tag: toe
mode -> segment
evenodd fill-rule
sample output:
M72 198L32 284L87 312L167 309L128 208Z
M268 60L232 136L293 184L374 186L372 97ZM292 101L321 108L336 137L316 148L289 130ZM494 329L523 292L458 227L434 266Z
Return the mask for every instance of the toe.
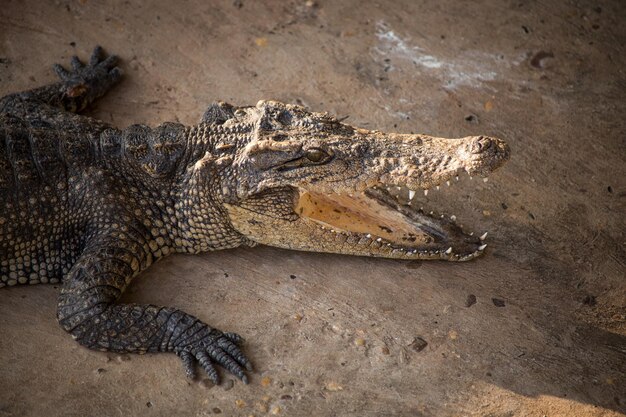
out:
M78 71L82 69L83 68L83 64L80 60L76 55L75 55L71 57L71 66L74 71Z
M252 364L245 356L238 346L237 346L231 341L225 338L220 338L218 341L218 346L231 356L235 361L246 368L247 370L252 371Z
M211 361L211 360L207 353L201 351L196 354L196 358L211 380L214 384L219 385L219 376Z
M89 63L90 66L94 66L98 64L102 58L103 54L103 50L101 46L97 45L94 49L90 58Z
M181 351L178 355L182 361L186 376L190 379L195 379L194 359L193 355L189 352L185 351Z
M71 74L62 66L59 64L55 64L54 63L53 68L58 77L65 81L69 80L71 78Z
M232 332L224 332L223 335L237 345L241 344L244 340L239 334Z
M207 352L215 362L216 362L243 381L245 377L246 381L247 379L245 373L242 367L227 353L219 347L214 347Z
M114 68L118 61L118 57L115 55L111 55L98 64L99 67L102 67L108 70Z

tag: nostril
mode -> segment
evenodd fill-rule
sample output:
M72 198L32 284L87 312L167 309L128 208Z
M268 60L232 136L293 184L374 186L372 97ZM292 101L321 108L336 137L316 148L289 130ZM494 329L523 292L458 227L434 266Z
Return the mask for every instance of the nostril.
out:
M490 137L480 136L471 144L470 151L471 153L476 154L484 152L492 146L493 142Z

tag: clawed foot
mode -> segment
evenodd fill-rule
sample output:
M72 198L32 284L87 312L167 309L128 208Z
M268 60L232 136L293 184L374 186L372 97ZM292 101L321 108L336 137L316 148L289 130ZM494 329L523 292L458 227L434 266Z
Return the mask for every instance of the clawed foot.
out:
M57 74L64 83L64 99L68 109L76 111L80 110L97 98L103 95L119 81L122 75L122 71L116 65L118 60L117 56L113 55L106 57L102 48L98 45L94 50L87 65L83 64L77 56L71 57L71 71L56 63L53 68Z
M244 370L252 371L252 366L250 362L241 351L239 346L243 340L238 334L232 333L224 333L220 331L209 327L201 323L197 323L196 327L201 326L196 333L178 343L174 351L181 358L187 377L191 379L195 379L195 360L199 363L212 381L217 385L220 380L219 376L213 364L217 363L236 376L245 384L249 382Z

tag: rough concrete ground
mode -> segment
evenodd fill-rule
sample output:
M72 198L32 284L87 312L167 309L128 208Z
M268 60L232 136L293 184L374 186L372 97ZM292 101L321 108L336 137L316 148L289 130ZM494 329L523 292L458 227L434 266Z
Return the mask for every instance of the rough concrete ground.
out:
M529 1L324 1L255 2L247 0L127 2L3 0L0 10L0 95L52 82L52 62L67 62L72 53L85 57L96 43L122 56L125 82L94 106L89 114L122 127L143 121L155 125L169 119L194 124L210 102L221 99L240 105L273 98L348 117L351 124L391 131L416 132L452 137L483 133L504 138L512 145L512 160L486 183L461 184L440 196L430 196L472 230L490 232L486 257L469 263L407 262L286 251L264 247L165 259L136 280L124 300L177 306L222 329L241 333L258 371L246 387L227 376L222 386L187 381L175 355L124 356L89 351L77 345L55 322L56 287L44 285L0 290L0 416L216 415L361 416L615 416L626 411L626 255L624 250L626 201L626 8L621 0L551 2Z

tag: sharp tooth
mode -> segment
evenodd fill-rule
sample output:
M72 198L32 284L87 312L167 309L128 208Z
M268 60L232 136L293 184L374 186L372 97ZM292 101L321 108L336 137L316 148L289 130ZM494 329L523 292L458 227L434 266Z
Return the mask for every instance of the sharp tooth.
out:
M484 183L488 182L488 178L484 177L486 178L483 178L483 182L486 182Z
M440 217L443 219L445 216L443 213Z
M455 176L455 180L458 181L459 181L459 176Z
M424 195L427 196L428 194L429 189L428 191L428 189L424 189Z
M382 237L381 239L380 237L376 239L377 242L381 242L382 241Z
M452 247L450 247L444 252L447 254L451 254L452 252Z
M411 200L413 199L415 195L415 191L413 190L409 190L409 199Z
M468 177L471 179L469 180L473 180L473 176Z
M472 232L471 231L470 236L473 236L474 234L474 232Z
M440 190L440 186L438 184L436 187L436 190Z
M446 181L446 185L449 186L451 185L451 182L450 181Z
M367 238L371 238L371 234L367 234L366 237Z
M484 234L480 236L480 240L482 241L485 240L486 236L487 238L488 232L485 232Z
M487 244L482 244L484 245L480 245L478 248L479 252L480 251L484 250L487 246Z
M429 214L432 215L435 213L432 211L431 210Z
M456 216L455 215L451 215L450 218L451 220L455 221L456 220Z

